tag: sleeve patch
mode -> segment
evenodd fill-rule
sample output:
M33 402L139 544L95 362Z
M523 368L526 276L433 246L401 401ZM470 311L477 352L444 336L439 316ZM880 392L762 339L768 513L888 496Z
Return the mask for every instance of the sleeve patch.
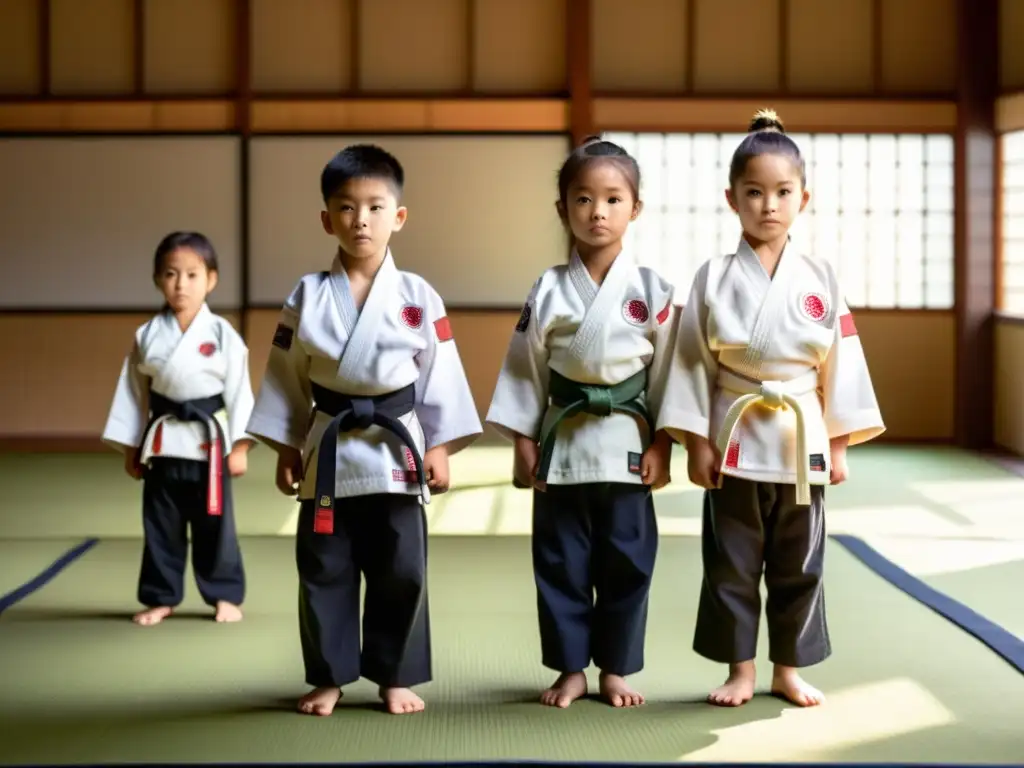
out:
M278 324L273 339L273 345L285 351L290 350L293 341L294 329L283 324Z
M446 316L434 321L434 327L438 340L442 342L453 340L453 333L451 327L449 318Z
M519 333L524 333L528 328L532 312L530 304L525 304L515 327L515 331Z
M852 313L846 313L839 318L841 336L844 338L851 336L857 335L857 330Z
M672 305L671 299L666 304L664 308L656 315L656 320L658 325L662 325L668 318L670 314Z

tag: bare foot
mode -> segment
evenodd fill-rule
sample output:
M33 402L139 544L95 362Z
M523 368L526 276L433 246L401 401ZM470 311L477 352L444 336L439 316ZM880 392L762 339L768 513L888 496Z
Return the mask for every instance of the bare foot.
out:
M237 622L242 620L243 616L240 607L225 601L217 601L216 608L215 621L219 623Z
M796 668L780 665L776 665L774 669L771 690L774 695L784 698L792 703L802 707L816 706L824 702L825 698L823 693L807 683L799 675Z
M173 608L162 606L157 606L138 613L133 616L133 622L141 626L152 626L160 623L172 613Z
M586 676L583 672L561 674L553 685L544 691L541 696L541 702L548 706L567 708L574 701L587 693L588 688Z
M718 706L740 706L752 699L754 691L756 674L753 660L730 665L728 680L721 686L713 690L708 696L708 702Z
M391 714L403 714L419 712L425 710L425 702L409 688L387 688L382 686L379 690L379 695Z
M644 696L630 687L622 676L602 672L600 676L600 694L615 707L635 707L644 704Z
M318 687L300 699L297 706L299 713L321 716L330 716L342 694L340 687Z

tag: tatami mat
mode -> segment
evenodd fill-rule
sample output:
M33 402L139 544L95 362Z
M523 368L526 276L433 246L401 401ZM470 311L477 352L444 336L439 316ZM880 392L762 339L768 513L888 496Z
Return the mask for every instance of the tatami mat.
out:
M827 595L836 656L807 674L830 697L827 707L802 711L763 695L739 710L714 709L698 701L723 673L689 651L701 569L698 540L684 536L663 538L653 594L647 669L635 678L650 703L637 711L618 711L588 700L561 712L536 705L536 694L553 676L539 666L528 540L522 537L433 537L430 555L436 682L423 687L429 711L412 717L392 717L376 711L372 687L362 682L348 691L347 704L327 720L293 714L294 699L304 691L298 644L292 543L287 537L244 540L250 584L247 620L237 625L214 625L190 588L186 614L155 628L137 628L130 623L140 547L137 541L103 541L51 583L0 617L0 716L6 734L0 742L0 763L182 762L532 759L616 761L862 761L1014 763L1024 754L1024 679L978 642L884 582L833 542L828 553Z

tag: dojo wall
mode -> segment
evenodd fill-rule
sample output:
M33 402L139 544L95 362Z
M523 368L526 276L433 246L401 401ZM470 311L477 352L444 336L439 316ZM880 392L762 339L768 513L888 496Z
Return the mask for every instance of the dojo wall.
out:
M0 5L0 120L0 179L0 334L4 361L0 381L0 437L56 445L72 438L93 439L102 425L119 365L133 330L159 303L148 281L152 247L163 232L176 227L202 228L214 236L222 257L222 283L212 304L235 320L249 341L257 382L268 351L276 305L299 272L327 264L329 243L317 235L316 175L326 153L359 136L394 146L410 169L410 229L395 242L404 267L425 273L445 295L478 405L485 410L522 297L538 270L562 257L562 238L552 212L554 174L575 130L736 131L756 108L770 102L796 131L954 132L957 34L954 0L597 0L362 0L5 0ZM954 311L861 311L857 318L893 439L946 440L954 434L956 327ZM1024 64L1011 71L1004 45L1004 81L1024 83ZM585 35L565 20L584 18Z

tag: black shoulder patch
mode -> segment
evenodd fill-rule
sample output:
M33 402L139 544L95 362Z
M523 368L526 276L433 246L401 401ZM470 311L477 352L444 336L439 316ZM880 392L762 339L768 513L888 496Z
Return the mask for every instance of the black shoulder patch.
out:
M285 351L289 351L293 341L294 329L283 324L278 324L273 339L273 345Z
M526 303L524 307L515 327L515 331L521 333L525 332L528 328L532 312L530 304Z

